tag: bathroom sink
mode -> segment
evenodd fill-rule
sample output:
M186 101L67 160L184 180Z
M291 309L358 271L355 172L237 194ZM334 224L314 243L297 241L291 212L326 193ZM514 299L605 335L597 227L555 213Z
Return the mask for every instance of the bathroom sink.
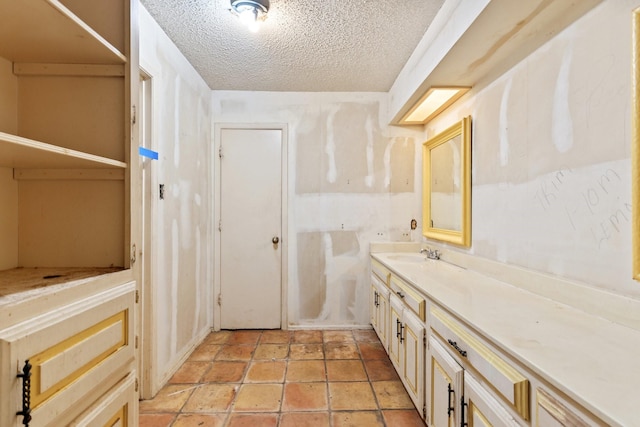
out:
M397 255L389 255L388 258L389 260L394 261L405 262L418 263L422 262L426 259L425 255L419 254L399 254Z

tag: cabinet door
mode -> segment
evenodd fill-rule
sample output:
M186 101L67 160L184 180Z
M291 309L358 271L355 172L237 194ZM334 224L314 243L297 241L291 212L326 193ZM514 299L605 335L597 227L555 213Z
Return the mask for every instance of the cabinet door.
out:
M372 277L372 298L376 298L373 302L373 306L375 306L375 325L374 327L386 351L388 351L389 318L389 305L388 301L389 297L389 292L385 285L378 280Z
M378 311L378 296L377 289L375 285L375 280L372 276L371 279L372 281L370 289L370 321L372 326L378 335L380 335L379 328L378 320L379 316Z
M464 421L470 426L501 427L511 427L519 425L496 398L491 395L467 370L464 375Z
M401 339L400 341L402 330L402 302L396 297L390 294L389 301L390 310L389 341L389 356L393 364L398 372L401 372Z
M425 326L418 318L406 309L403 314L403 336L404 340L403 345L403 362L402 379L416 407L420 410L424 407L424 340Z
M462 395L462 385L463 369L448 353L433 336L430 339L427 368L430 372L431 383L427 387L427 415L429 427L453 427L459 425L458 420L460 409L459 403Z

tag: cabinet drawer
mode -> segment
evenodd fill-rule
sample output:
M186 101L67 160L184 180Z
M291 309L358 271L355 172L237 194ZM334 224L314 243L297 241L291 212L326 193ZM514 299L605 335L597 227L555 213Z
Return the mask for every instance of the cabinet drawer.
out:
M565 426L580 427L602 427L608 425L598 420L597 420L578 409L571 403L561 398L542 388L537 388L536 393L536 418L535 427L561 427Z
M372 269L373 274L379 278L383 282L385 286L389 286L389 279L391 275L390 271L380 263L374 259L371 259Z
M407 307L411 309L422 321L426 321L426 303L425 298L412 289L409 285L397 277L392 275L390 281L390 286L391 292L399 296Z
M451 351L458 356L465 367L471 367L493 386L504 399L511 404L517 413L525 420L530 420L529 380L480 340L470 333L464 326L436 307L431 307L431 329L442 338Z
M34 318L0 332L0 339L2 368L14 372L22 371L27 361L32 365L30 395L32 427L66 424L70 419L74 418L101 395L127 375L134 359L133 338L134 295L135 283L131 282ZM22 392L22 381L15 380L6 388L2 385L2 392L16 396L6 414L13 414L11 424L2 419L2 425L17 425L20 417L15 417Z
M135 372L132 372L117 385L104 395L99 398L99 400L74 421L70 425L70 427L125 427L137 425L137 412L136 408L137 394L135 390Z

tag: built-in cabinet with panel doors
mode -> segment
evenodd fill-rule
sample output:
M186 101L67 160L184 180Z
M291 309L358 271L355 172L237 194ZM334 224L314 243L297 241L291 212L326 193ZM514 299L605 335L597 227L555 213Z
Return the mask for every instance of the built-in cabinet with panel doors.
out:
M425 305L425 300L409 288L401 279L392 275L390 279L390 322L389 345L389 356L415 406L422 413L424 409L424 362L426 342L426 328L424 323Z
M135 103L138 93L137 0L0 0L0 201L0 403L0 426L135 425L137 410L135 363L136 244L139 233L137 138L135 127Z
M457 419L459 423L479 426L515 426L520 425L507 408L514 410L522 421L530 421L529 381L522 373L454 318L434 305L430 311L430 344L428 350L431 374L428 400L432 403L430 409L430 419L444 419L444 413ZM447 378L455 378L451 387L445 390L441 376Z
M371 280L370 311L371 323L386 351L387 350L389 329L389 291L385 285L380 280L377 276L372 275Z
M429 292L414 284L415 271L398 273L392 264L383 261L398 260L398 255L372 257L372 299L377 295L388 296L389 308L388 354L408 393L429 427L480 426L591 427L611 425L606 423L551 384L556 378L547 378L497 344L492 336L479 333L476 326L462 319L439 299L434 299ZM430 280L429 271L434 270L434 287L440 292L460 292L455 283L443 281L443 276L462 281L479 277L464 269L451 267L454 276L442 275L442 261L430 261L419 268ZM380 322L376 311L379 307L372 303L372 322ZM410 265L418 257L403 256L403 265Z

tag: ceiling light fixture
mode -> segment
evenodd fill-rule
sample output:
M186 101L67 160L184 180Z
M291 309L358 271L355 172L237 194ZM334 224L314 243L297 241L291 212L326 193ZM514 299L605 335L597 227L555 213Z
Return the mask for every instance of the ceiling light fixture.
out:
M231 5L232 9L238 17L241 23L247 26L252 32L256 32L259 28L259 22L265 19L270 6L269 0L231 0Z
M431 87L415 106L400 120L400 124L425 124L453 103L470 89L469 87Z

